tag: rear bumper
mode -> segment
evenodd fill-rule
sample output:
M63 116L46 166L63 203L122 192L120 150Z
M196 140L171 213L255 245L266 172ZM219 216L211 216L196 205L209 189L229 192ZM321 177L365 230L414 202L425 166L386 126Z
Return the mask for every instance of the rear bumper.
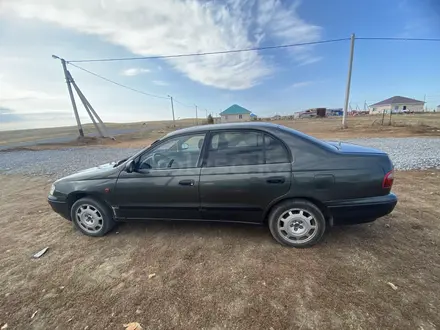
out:
M398 200L396 195L392 193L384 196L380 196L358 199L346 200L330 202L326 204L330 213L333 218L334 225L355 224L370 222L375 220L392 212L396 205Z
M54 211L59 214L63 217L68 220L70 220L70 214L68 204L66 201L62 201L56 200L53 196L49 196L48 198L48 202L51 207L53 210Z

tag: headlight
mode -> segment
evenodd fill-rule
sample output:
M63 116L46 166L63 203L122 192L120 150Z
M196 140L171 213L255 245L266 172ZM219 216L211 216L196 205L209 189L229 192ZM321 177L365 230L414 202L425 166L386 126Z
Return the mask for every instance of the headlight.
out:
M55 190L55 186L53 183L50 189L49 194L49 195L53 195L53 194Z

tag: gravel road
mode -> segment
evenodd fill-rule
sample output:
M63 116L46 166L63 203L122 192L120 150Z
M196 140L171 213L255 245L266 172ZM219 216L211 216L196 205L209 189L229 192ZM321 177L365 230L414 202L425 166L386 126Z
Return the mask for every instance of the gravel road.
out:
M0 152L0 173L13 174L44 175L52 176L59 178L83 169L118 160L131 155L139 150L137 149L119 148L91 148L76 148L57 150L27 151ZM344 141L365 146L381 149L389 154L396 168L400 170L404 170L434 168L440 168L440 139L434 138L371 138L369 139L357 139Z

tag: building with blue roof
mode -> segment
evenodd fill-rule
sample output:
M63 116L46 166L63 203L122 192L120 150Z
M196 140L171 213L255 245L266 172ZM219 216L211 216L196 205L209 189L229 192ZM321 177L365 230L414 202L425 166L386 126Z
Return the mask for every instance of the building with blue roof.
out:
M240 122L250 121L251 120L251 116L252 112L247 109L236 104L235 104L220 113L221 119L221 123Z

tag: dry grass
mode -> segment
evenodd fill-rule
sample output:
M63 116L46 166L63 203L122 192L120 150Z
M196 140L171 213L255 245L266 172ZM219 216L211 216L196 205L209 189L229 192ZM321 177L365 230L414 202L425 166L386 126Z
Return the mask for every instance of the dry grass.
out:
M427 114L393 115L391 125L388 125L390 117L385 117L384 126L380 125L382 116L366 116L348 117L348 129L341 130L341 117L318 119L305 119L272 121L275 123L284 125L322 139L344 139L374 137L399 137L422 136L440 136L440 113ZM116 140L95 138L86 140L72 140L66 143L48 144L13 149L29 149L33 150L52 149L69 146L75 146L82 147L90 145L102 145L120 147L131 147L135 148L147 146L153 141L174 130L194 125L196 119L177 120L174 128L171 121L162 121L143 123L117 124L108 124L109 128L117 130L131 129L137 132L118 135ZM34 141L38 139L54 138L69 135L76 136L76 126L66 128L52 128L33 130L4 132L0 132L0 146L14 143ZM93 126L88 124L83 126L87 134L93 131Z
M93 329L122 329L122 323L138 321L147 329L412 329L433 329L440 326L438 307L440 303L440 212L438 208L440 171L397 172L395 190L401 200L393 214L371 224L336 228L330 231L320 245L306 250L289 249L278 245L265 227L222 224L160 222L123 224L104 238L89 238L74 230L70 224L52 212L45 201L50 182L40 177L1 176L0 213L1 236L0 257L0 322L7 322L10 329ZM32 260L31 255L47 245L51 248L41 259ZM399 288L394 291L386 282L391 282ZM147 278L153 272L157 277Z

